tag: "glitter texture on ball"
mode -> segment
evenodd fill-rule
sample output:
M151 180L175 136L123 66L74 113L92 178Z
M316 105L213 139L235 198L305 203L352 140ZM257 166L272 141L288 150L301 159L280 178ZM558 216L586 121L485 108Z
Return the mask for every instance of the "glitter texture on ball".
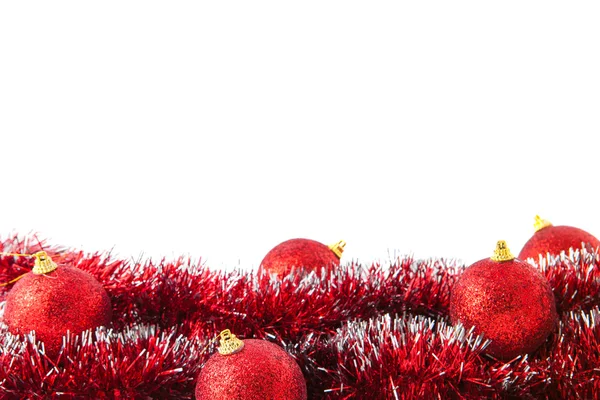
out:
M294 269L306 272L315 271L319 271L322 267L329 268L339 265L341 256L345 245L344 241L328 246L314 240L297 238L299 239L291 239L281 243L268 252L260 264L260 268L270 273L275 274L280 277L287 275Z
M62 345L63 337L68 331L76 335L88 329L109 325L112 319L112 310L110 300L103 286L92 276L86 272L70 266L57 266L48 258L47 266L54 264L54 269L50 268L40 272L35 269L22 277L13 287L7 295L4 316L4 320L11 333L23 335L35 330L36 339L43 342L47 354L52 357L57 355ZM36 268L40 264L36 261Z
M484 334L486 339L490 339L491 343L486 350L488 354L500 359L509 360L519 355L534 352L555 329L558 320L554 295L545 277L528 263L514 258L503 241L499 241L493 257L476 262L465 270L459 278L452 290L450 300L450 319L455 324L459 322L468 328L475 327L475 333Z
M558 255L563 251L568 252L570 248L576 250L585 247L589 252L600 249L600 240L583 230L575 227L567 226L554 226L548 221L536 216L534 226L536 230L534 234L526 243L519 254L518 259L525 260L531 258L537 261L540 255L543 257L548 253L552 255Z
M235 400L307 400L307 392L305 379L296 361L281 348L275 344L263 340L249 339L241 341L228 331L221 332L221 346L218 353L214 354L205 364L198 377L195 392L196 400L230 399Z

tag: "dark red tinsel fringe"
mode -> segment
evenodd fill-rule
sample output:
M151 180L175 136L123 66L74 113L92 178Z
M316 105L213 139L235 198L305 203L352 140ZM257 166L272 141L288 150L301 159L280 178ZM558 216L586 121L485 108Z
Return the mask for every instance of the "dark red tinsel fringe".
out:
M331 274L291 275L280 281L261 274L241 271L225 272L212 270L198 262L183 258L173 261L127 261L113 258L110 254L91 254L48 246L37 240L15 236L0 242L1 252L33 253L43 248L59 263L71 264L94 275L104 286L112 300L114 315L113 326L85 333L79 337L66 337L64 348L58 360L48 359L34 335L15 337L0 323L0 399L79 398L192 399L196 377L203 364L215 350L211 341L219 331L228 328L243 338L262 338L280 344L297 359L306 378L310 399L398 399L437 398L441 399L518 398L532 399L597 398L600 392L600 294L600 255L583 250L538 260L538 267L547 277L554 291L561 320L559 329L535 355L502 363L485 355L486 340L459 326L452 326L447 318L450 289L465 265L452 260L399 258L389 265L344 265ZM30 259L0 256L0 282L7 282L32 268ZM5 296L10 287L0 288L0 314Z

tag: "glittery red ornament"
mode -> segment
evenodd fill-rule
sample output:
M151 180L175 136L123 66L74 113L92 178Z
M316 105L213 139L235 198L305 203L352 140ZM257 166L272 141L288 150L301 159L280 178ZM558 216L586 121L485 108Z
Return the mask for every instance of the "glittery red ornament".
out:
M242 341L226 330L220 334L221 339L218 353L213 355L207 362L199 374L195 391L196 400L230 399L235 400L307 400L307 391L305 379L296 361L280 347L274 344L263 340L247 339Z
M57 266L44 252L36 253L36 262L33 271L26 274L17 282L7 295L4 316L4 321L12 334L25 334L35 330L36 339L44 342L46 353L52 357L58 354L62 345L63 336L69 331L73 334L79 334L88 329L110 324L112 317L112 310L110 300L104 288L96 279L86 272L71 266Z
M313 240L300 238L285 241L276 246L266 254L261 263L260 268L265 270L270 273L274 273L281 277L290 273L293 268L300 268L306 271L318 270L323 267L327 267L338 266L345 244L344 240L329 246Z
M535 351L555 329L558 320L553 292L544 276L526 262L514 258L503 241L499 240L494 257L481 260L468 267L459 278L452 289L450 300L450 317L453 323L460 322L468 328L474 326L477 334L483 333L486 339L490 339L491 343L486 352L500 359L507 360L519 355Z
M597 250L600 246L600 240L587 232L575 227L567 226L554 226L548 221L536 216L534 226L536 231L532 237L528 240L519 254L518 258L524 260L531 258L538 260L539 255L546 256L547 252L553 255L558 255L563 251L568 252L570 248L577 249L581 249L584 245L588 251Z

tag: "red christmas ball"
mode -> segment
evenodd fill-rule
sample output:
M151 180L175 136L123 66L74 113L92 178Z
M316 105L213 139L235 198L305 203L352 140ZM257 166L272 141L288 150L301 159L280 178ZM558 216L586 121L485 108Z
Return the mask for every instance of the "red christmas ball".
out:
M299 268L305 271L319 270L323 267L329 268L333 266L338 266L345 244L344 240L333 245L327 246L319 242L313 240L300 238L285 241L276 246L266 254L261 263L260 268L270 273L274 273L281 277L287 275L295 268Z
M536 216L534 226L536 230L534 234L526 243L519 254L518 258L524 260L531 258L538 260L539 255L545 256L548 252L553 255L558 255L563 251L568 252L570 248L577 249L584 247L589 251L599 250L600 246L600 242L597 238L581 229L569 226L553 226L551 223Z
M112 310L110 300L103 286L92 276L86 272L71 266L57 266L44 252L36 253L36 260L34 269L22 277L7 294L5 308L4 321L12 334L27 334L31 331L35 331L36 339L43 342L47 354L51 357L56 356L61 349L63 337L69 330L72 334L79 334L87 329L109 325L112 319Z
M195 392L196 399L201 400L227 399L238 400L306 400L307 396L306 382L296 361L280 347L274 344L263 340L248 339L241 341L227 330L221 333L221 345L218 353L213 355L205 364L198 377Z
M555 329L558 320L553 292L544 276L528 263L514 258L503 241L499 241L495 255L490 258L481 260L468 267L459 278L452 289L450 300L450 318L453 323L461 322L466 328L475 327L476 334L484 334L485 338L492 340L486 352L500 359L507 360L518 355L535 351Z

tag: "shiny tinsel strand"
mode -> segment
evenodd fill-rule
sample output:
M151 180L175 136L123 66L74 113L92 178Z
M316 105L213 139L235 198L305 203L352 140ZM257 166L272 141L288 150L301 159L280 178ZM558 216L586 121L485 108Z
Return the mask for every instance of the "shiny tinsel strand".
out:
M490 371L504 377L493 382L495 388L499 393L516 398L543 399L589 399L598 398L600 386L600 323L600 313L597 307L588 311L569 312L562 317L557 334L553 335L545 346L532 356L519 357L511 362L505 364L497 363L490 366Z
M325 399L498 398L553 399L598 397L600 376L599 255L585 250L539 260L537 267L546 275L556 295L561 326L537 352L504 363L485 355L485 340L447 322L448 302L453 284L465 266L456 261L440 259L418 260L402 256L387 265L346 264L333 271L289 276L282 279L246 271L219 272L191 259L159 260L120 260L107 253L91 254L50 246L36 238L12 236L0 242L1 251L27 253L46 250L56 262L69 264L91 273L106 288L112 303L114 316L112 326L65 338L65 346L57 361L49 359L33 333L22 338L9 334L5 326L0 326L0 399L45 398L192 398L194 382L204 362L216 349L211 342L220 330L230 328L241 338L261 338L281 345L298 360L308 384L309 399ZM31 260L0 255L0 279L7 281L31 269ZM2 310L8 287L0 288L0 319Z
M56 361L45 356L43 345L36 341L33 334L20 338L7 332L5 326L0 327L0 363L4 368L0 369L0 398L37 398L44 394L58 395L67 398L192 398L194 382L200 366L208 356L203 350L209 340L195 338L190 339L178 333L176 329L164 330L152 325L135 325L121 331L99 328L94 331L86 331L80 337L68 335L64 338L64 348Z
M318 379L310 383L312 398L341 399L375 399L460 398L478 398L495 395L489 383L489 377L479 356L488 344L483 337L475 335L461 326L451 326L439 318L435 319L429 317L404 315L395 317L385 315L375 318L347 323L330 339L307 337L297 355L302 361L306 370L313 372Z
M580 249L572 249L567 253L563 252L557 256L547 255L537 260L537 265L548 280L554 292L557 303L557 311L565 313L574 310L589 310L600 305L600 267L600 253L589 251L584 247ZM535 261L530 258L530 262Z
M385 313L399 313L407 311L417 314L436 316L447 314L449 292L458 268L451 262L440 260L414 260L410 258L400 258L388 266L376 264L366 267L357 264L343 265L333 272L312 273L305 276L292 274L281 280L266 275L236 270L231 272L214 271L204 265L195 265L188 259L181 258L171 262L164 261L124 262L100 255L85 256L82 252L63 257L76 266L91 273L102 283L111 297L115 327L120 328L132 323L144 323L155 324L165 328L178 325L192 329L188 334L213 333L226 326L243 336L264 338L270 335L288 340L294 340L308 333L332 333L347 319L367 318Z

